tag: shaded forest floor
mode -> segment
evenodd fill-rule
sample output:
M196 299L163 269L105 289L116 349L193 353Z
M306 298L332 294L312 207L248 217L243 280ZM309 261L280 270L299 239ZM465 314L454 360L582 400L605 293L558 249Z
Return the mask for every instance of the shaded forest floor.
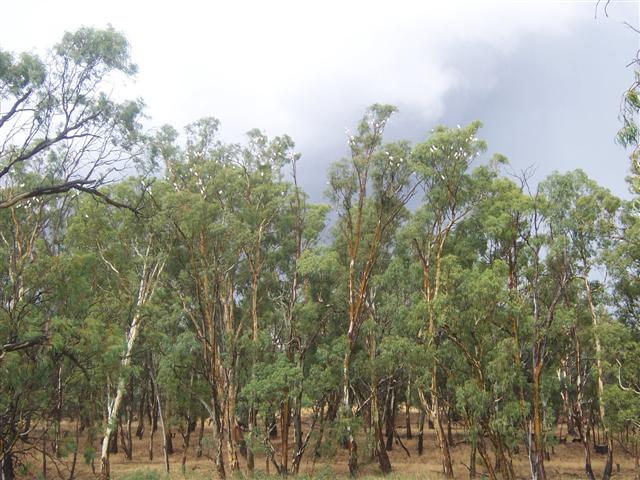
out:
M121 448L117 454L111 454L111 471L113 480L200 479L216 478L211 447L212 427L206 424L203 439L203 455L197 458L193 444L197 441L197 431L192 434L191 446L187 450L185 474L180 470L183 452L181 435L175 433L173 440L174 453L170 457L170 476L164 473L163 442L160 428L154 436L154 459L149 461L149 437L147 431L140 440L133 435L133 460L127 460ZM389 455L394 470L390 478L441 479L441 464L434 430L425 428L424 451L422 455L417 454L417 429L412 417L413 438L407 440L404 415L398 415L396 428L402 442L409 452L410 457L396 440ZM545 464L549 479L584 479L584 451L580 443L572 443L569 435L568 443L555 445L549 459ZM347 451L338 447L333 454L319 457L313 466L312 444L308 446L299 474L324 479L339 477L348 478ZM453 428L453 435L456 445L451 449L455 479L467 479L470 449L461 429ZM634 460L618 447L614 452L614 478L625 479L634 479ZM366 450L366 438L360 440L359 471L362 477L381 477L377 462ZM86 462L83 454L86 440L81 438L74 479L83 480L95 479L90 462ZM47 463L47 479L68 478L72 455L70 454L56 465L50 459ZM33 454L18 478L42 478L42 454ZM514 457L514 466L519 478L530 478L529 465L525 448L521 448L519 454ZM256 476L275 475L273 465L267 470L264 456L256 454ZM601 476L606 455L593 454L592 465L597 478ZM483 478L484 467L478 454L477 468L478 478ZM65 425L66 439L73 437L72 425ZM246 464L241 456L241 471L246 475ZM271 441L277 450L280 444L279 438ZM97 473L99 467L99 457L93 462ZM94 442L94 448L99 452L98 443ZM335 439L325 439L335 444Z

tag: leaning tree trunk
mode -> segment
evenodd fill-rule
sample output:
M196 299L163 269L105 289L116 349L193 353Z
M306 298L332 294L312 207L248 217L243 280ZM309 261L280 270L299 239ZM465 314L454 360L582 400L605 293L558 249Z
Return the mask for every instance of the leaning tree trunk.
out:
M150 299L154 292L157 281L164 267L164 262L158 262L153 265L149 265L145 259L142 272L133 317L127 335L127 342L121 363L122 370L126 370L130 366L132 352L137 338L140 332L143 320L142 308ZM115 428L117 428L117 421L126 389L126 379L124 374L121 374L117 385L116 394L114 398L110 403L108 407L107 423L105 428L101 451L101 461L100 478L106 480L110 478L109 452L109 441L113 434ZM147 247L146 255L149 255L150 246Z

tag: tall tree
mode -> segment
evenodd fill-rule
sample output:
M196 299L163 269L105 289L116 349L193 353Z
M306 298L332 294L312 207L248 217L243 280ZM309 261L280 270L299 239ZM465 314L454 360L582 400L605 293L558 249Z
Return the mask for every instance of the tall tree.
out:
M439 361L437 353L440 326L444 320L435 307L441 292L442 282L442 266L448 242L456 227L472 210L482 196L482 186L478 180L487 176L489 170L481 169L472 174L469 170L470 165L486 148L486 144L475 136L481 126L480 122L475 122L464 128L438 127L427 141L417 146L412 153L412 160L424 193L423 205L417 210L410 224L412 241L423 271L422 291L426 314L425 324L421 336L431 360L429 389L421 388L420 394L423 407L429 411L434 423L442 457L443 473L448 477L454 476L448 440L445 434L442 419L441 394L439 390Z
M351 359L359 337L362 325L366 318L366 302L370 280L377 266L384 238L395 225L396 220L415 190L410 181L412 173L406 155L398 157L382 147L382 137L386 124L396 110L393 106L376 104L370 107L358 126L357 134L349 137L350 158L333 164L329 172L329 195L339 217L337 228L340 241L344 243L345 250L342 256L347 272L346 288L348 295L348 324L344 357L342 390L343 414L348 418L352 417L351 383L350 378ZM349 471L353 477L357 471L357 443L352 426L348 425L346 434L349 453ZM381 458L382 471L389 471L388 460Z
M130 77L137 71L130 59L128 42L124 36L110 27L105 30L83 28L66 34L44 60L33 54L25 53L18 56L0 49L0 155L0 209L8 208L32 198L66 192L72 190L87 192L113 205L124 206L107 195L99 188L124 169L126 161L135 157L138 150L140 127L138 120L142 110L142 102L138 100L119 103L110 98L106 83L118 76ZM40 174L38 182L28 183L18 180L22 172L36 172Z

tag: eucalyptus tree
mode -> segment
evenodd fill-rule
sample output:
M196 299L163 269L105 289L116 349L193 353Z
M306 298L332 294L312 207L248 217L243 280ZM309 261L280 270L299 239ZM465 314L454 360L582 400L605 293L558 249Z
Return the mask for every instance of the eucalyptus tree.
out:
M332 313L330 309L331 302L325 302L321 294L315 298L309 291L309 276L301 272L301 262L304 257L318 248L321 234L325 226L329 206L311 204L307 196L298 184L297 175L297 163L300 156L292 152L290 165L293 183L284 193L284 203L280 205L279 213L273 221L273 241L278 248L268 252L265 287L269 303L265 302L266 312L273 317L270 334L273 353L271 361L282 364L283 370L297 378L283 389L273 388L273 392L281 391L279 404L273 408L279 412L281 441L278 460L271 454L271 460L280 474L285 475L289 474L289 459L292 473L298 473L302 457L309 443L322 398L310 397L314 405L313 427L303 437L302 422L303 395L310 395L306 388L309 377L309 358L317 348L319 337ZM289 436L291 421L294 428L294 450L290 453ZM265 437L268 455L272 449L269 438ZM326 280L317 286L320 292ZM304 287L306 281L306 293Z
M602 349L598 325L602 323L602 308L598 308L594 288L603 288L602 282L595 281L592 276L597 268L603 265L603 252L610 248L617 233L617 217L620 201L606 189L599 186L580 169L566 174L553 174L544 181L541 188L549 202L549 217L556 235L566 236L565 246L574 263L574 275L579 278L584 290L584 301L591 316L596 373L596 394L598 405L599 420L604 430L605 440L607 444L607 460L603 474L603 480L611 477L613 465L613 440L608 429L604 396L605 380ZM587 465L588 474L594 478L589 465ZM588 442L583 442L588 450Z
M101 478L110 478L109 444L115 431L128 384L133 353L143 325L147 319L145 309L151 301L157 288L166 263L167 243L160 225L154 223L155 217L142 221L125 210L115 210L100 203L86 201L79 210L70 230L77 248L94 256L101 265L99 275L105 278L113 310L111 314L123 321L123 339L125 343L122 349L119 370L109 379L107 387L108 392L106 421L101 450ZM140 183L132 181L120 185L114 194L127 201L139 194Z
M286 217L291 188L283 178L283 167L294 158L293 143L287 136L270 139L257 130L250 131L247 145L225 145L217 137L218 122L214 119L203 119L188 127L186 149L181 149L175 145L176 132L165 128L157 138L156 151L165 161L168 181L159 187L168 190L164 202L168 220L175 230L177 240L169 267L171 274L170 283L202 349L206 377L211 389L210 399L205 402L216 425L217 467L220 477L226 474L221 446L226 440L229 465L232 471L239 470L238 446L239 416L246 411L250 429L250 436L247 443L247 467L253 471L253 448L259 435L256 423L260 397L252 387L242 394L243 384L257 378L252 371L271 361L269 345L276 329L273 325L273 305L266 289L274 285L270 268L276 271L273 254L284 234L277 231L281 217ZM264 363L257 352L265 353Z
M383 133L388 120L396 110L394 106L376 104L370 107L358 126L357 132L349 138L350 157L333 164L330 169L328 194L338 216L336 231L337 241L341 246L340 257L346 271L346 291L348 295L348 322L343 363L342 399L344 416L348 418L352 416L351 380L350 375L351 361L363 324L367 317L367 298L370 281L376 270L386 237L390 236L403 209L414 193L415 187L411 180L412 174L405 145L383 146ZM357 472L357 442L351 426L347 424L347 444L349 451L349 470L352 477ZM390 469L386 463L383 457L381 463L384 472Z
M555 231L550 220L549 212L550 202L539 189L534 193L529 193L531 200L530 209L520 234L525 245L523 250L527 263L522 270L522 274L529 310L530 348L527 352L530 358L531 394L530 392L531 410L528 420L526 441L532 478L536 480L542 480L547 478L544 464L546 447L544 393L545 384L543 374L551 362L553 353L553 343L556 333L556 318L567 288L573 277L573 270L569 256L567 240L561 233Z
M241 244L238 240L238 225L229 205L241 187L239 181L240 173L231 161L235 150L222 144L216 137L218 122L214 119L204 119L188 127L187 149L182 151L175 143L178 134L170 128L163 128L157 151L166 163L166 182L156 182L152 196L161 202L168 224L172 227L175 239L167 267L169 277L168 282L199 345L202 358L203 376L208 385L208 397L198 399L207 409L214 422L215 463L218 474L223 479L226 475L223 446L226 441L230 469L239 470L237 446L233 435L238 384L237 370L239 351L239 339L243 332L243 324L238 317L236 304L237 288L236 276L242 253Z
M111 198L100 188L125 168L126 161L133 159L138 152L140 128L138 120L142 111L141 100L121 102L114 101L109 92L109 82L132 76L137 71L129 56L129 44L123 35L112 28L101 30L86 27L66 34L43 59L32 53L15 54L0 50L0 193L0 209L8 208L34 198L76 190L89 193L113 205L126 206ZM16 181L17 177L27 172L41 172L40 181L33 183Z
M407 251L405 239L400 235L396 235L393 242L387 246L380 270L373 278L367 302L367 312L368 318L363 327L367 360L365 364L368 370L362 376L361 382L369 386L365 392L368 402L367 416L371 433L372 451L378 458L382 470L385 466L384 461L388 462L387 469L391 466L386 451L391 450L394 442L400 444L406 454L410 454L395 429L396 410L400 399L404 396L407 407L407 416L411 399L411 383L422 363L422 354L416 344L419 317L416 313L414 305L420 300L414 287L419 283L420 273ZM406 418L406 425L410 425L410 419Z
M446 267L443 283L455 285L454 289L445 289L441 296L440 307L447 319L443 327L444 336L452 345L463 362L458 367L463 372L449 379L454 385L456 406L466 425L471 442L469 472L476 475L476 454L478 452L490 478L515 478L512 456L522 440L522 433L529 408L525 392L526 378L522 363L521 317L526 317L521 294L518 290L518 272L522 265L522 243L519 238L519 226L527 210L527 199L516 184L505 178L495 178L484 187L484 196L468 217L461 222L454 234L444 262ZM493 448L487 447L488 440Z
M41 448L33 433L35 428L39 430L40 444L50 425L49 411L61 412L56 389L49 380L60 373L62 348L56 348L56 352L49 354L49 346L60 338L56 326L62 314L56 286L64 265L56 259L60 249L59 241L66 224L66 214L59 211L61 199L47 198L34 200L32 205L4 209L0 213L0 277L2 285L0 296L0 388L2 392L0 396L0 474L3 480L13 478L15 461L28 451ZM25 183L38 180L26 174L23 178Z
M624 429L627 433L627 445L636 458L636 477L640 477L640 451L639 447L640 427L637 422L640 417L640 389L637 382L638 374L637 370L640 347L640 311L638 301L640 270L640 245L638 241L640 230L640 215L638 214L637 201L635 199L623 203L620 216L620 233L614 247L607 254L607 266L611 275L613 310L618 321L618 325L606 325L607 329L603 331L603 351L615 384L605 388L605 402L607 406L607 415L613 428L619 431ZM631 431L631 443L629 443L629 431Z
M235 160L242 185L233 202L229 202L229 208L238 223L243 261L240 272L246 271L248 291L242 295L249 300L249 306L242 309L250 316L252 346L250 352L252 361L251 370L255 369L262 361L259 355L269 349L264 346L272 338L274 329L270 332L260 314L259 307L262 302L262 310L273 308L263 290L263 286L266 282L265 267L271 263L274 252L282 246L277 242L283 238L277 234L278 218L287 215L290 186L283 179L283 167L295 159L294 144L290 137L284 136L271 139L258 130L248 132L248 144L241 147ZM250 400L248 415L249 438L254 439L259 405ZM247 451L247 464L249 472L254 470L254 454L250 442ZM281 469L286 468L286 459ZM266 435L264 442L269 443ZM255 378L255 371L250 374Z
M412 154L412 162L424 194L423 202L412 218L408 227L416 255L422 267L423 275L421 287L425 309L425 323L419 335L431 359L429 375L423 375L422 385L419 391L423 408L428 411L433 419L442 458L443 472L448 477L454 476L449 443L445 434L442 420L441 393L438 388L439 380L438 341L441 325L447 321L438 311L436 306L442 287L442 267L448 242L457 225L469 214L482 197L485 180L493 175L492 168L480 167L473 172L469 171L471 164L486 148L486 144L475 136L481 126L480 121L463 128L438 127L427 141L416 146ZM427 389L425 381L431 384Z

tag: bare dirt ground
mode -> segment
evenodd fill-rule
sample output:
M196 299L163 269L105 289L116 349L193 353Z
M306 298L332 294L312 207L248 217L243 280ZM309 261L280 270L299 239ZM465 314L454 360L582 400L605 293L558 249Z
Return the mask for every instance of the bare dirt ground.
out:
M397 442L389 453L394 478L441 479L441 464L434 431L425 428L424 452L420 457L417 453L417 436L415 427L413 439L407 440L404 425L404 415L398 415L397 431L409 452L410 458ZM134 436L133 459L129 462L121 452L111 456L112 479L123 479L137 472L159 472L159 478L165 478L164 471L162 436L159 429L154 437L154 460L149 461L149 442L148 431L140 441ZM173 439L174 454L170 456L170 479L211 479L216 478L210 442L204 442L203 456L197 458L193 445L188 449L185 473L181 473L182 439L178 433ZM584 479L584 453L581 444L572 442L569 436L569 443L554 446L550 459L545 464L549 479ZM303 459L300 473L325 479L339 477L348 478L347 452L339 447L334 455L317 458L314 467L311 444ZM469 479L468 469L470 446L464 440L463 430L454 429L454 437L457 445L451 450L455 479ZM619 465L619 472L614 464L614 479L634 479L634 459L618 448L614 451L614 463ZM380 476L377 461L367 454L364 437L359 444L360 474L364 477ZM86 463L82 453L86 442L82 439L78 457L75 478L81 480L95 479L91 465ZM55 467L50 459L47 463L47 479L68 478L68 471L64 464L70 464L71 454ZM28 470L22 472L19 478L43 478L41 455L35 454L28 462ZM516 456L514 466L519 477L524 479L530 478L529 467L525 449L521 447L521 453ZM601 476L604 465L605 455L593 454L593 468L597 478ZM256 474L267 474L264 456L256 455ZM477 471L481 479L484 468L478 454ZM204 439L212 438L212 427L206 425ZM246 464L241 457L241 471L246 475ZM95 458L95 469L99 470L99 458ZM278 449L280 440L276 439L272 443ZM67 439L73 435L69 424ZM272 465L268 473L273 475L275 471ZM196 433L191 436L195 444ZM96 441L94 448L99 449Z

